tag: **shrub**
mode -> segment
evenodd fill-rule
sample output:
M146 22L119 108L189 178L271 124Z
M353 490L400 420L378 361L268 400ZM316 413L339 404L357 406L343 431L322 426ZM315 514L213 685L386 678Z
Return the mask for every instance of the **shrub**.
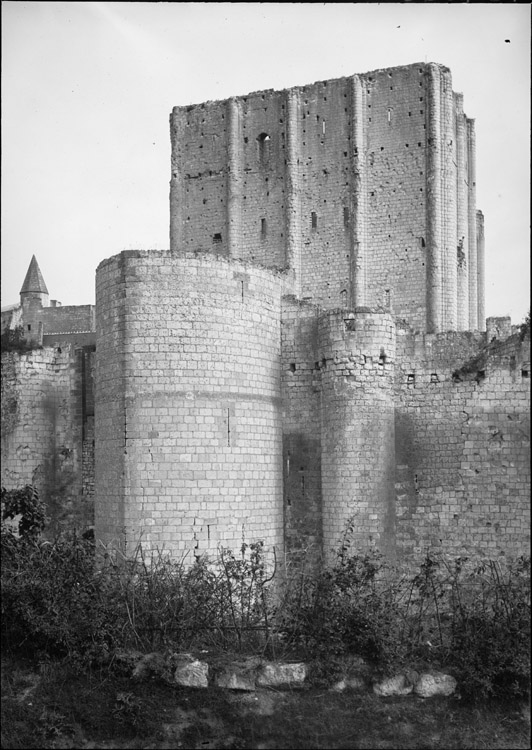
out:
M1 334L0 341L0 349L2 353L12 352L16 352L20 354L37 349L42 349L42 346L34 340L27 340L22 326L18 326L13 329L7 329Z
M450 662L460 683L463 697L475 701L480 701L492 698L507 699L528 696L530 677L530 557L521 557L503 570L499 564L493 561L484 561L469 575L455 594L455 605L452 609Z
M39 497L37 488L32 485L27 485L23 488L11 490L1 489L2 525L5 525L6 520L15 521L16 517L20 515L21 517L18 523L18 534L24 538L35 538L39 537L45 527L48 520L46 516L45 507Z

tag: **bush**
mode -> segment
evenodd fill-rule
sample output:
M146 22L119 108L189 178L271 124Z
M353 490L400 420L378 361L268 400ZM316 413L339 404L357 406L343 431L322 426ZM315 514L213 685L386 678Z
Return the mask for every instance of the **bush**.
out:
M491 698L506 699L527 696L530 682L530 558L521 557L504 571L495 561L486 561L477 566L464 582L462 589L455 592L455 605L452 612L450 661L459 680L463 697L477 701ZM469 593L468 601L464 601L465 592Z
M0 341L0 349L2 353L15 352L22 354L36 349L40 349L44 348L40 344L33 340L27 340L22 326L18 326L13 329L7 329L1 334Z

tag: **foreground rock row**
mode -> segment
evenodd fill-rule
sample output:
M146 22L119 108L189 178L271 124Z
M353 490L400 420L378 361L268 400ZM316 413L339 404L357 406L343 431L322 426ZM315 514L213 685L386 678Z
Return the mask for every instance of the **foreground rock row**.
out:
M207 661L188 653L172 654L166 657L158 653L144 655L138 652L125 652L117 655L118 660L131 668L132 679L141 680L157 675L169 683L185 687L206 688L213 686L230 690L251 692L261 688L296 688L309 684L310 666L303 662L271 662L255 656L229 660L220 657ZM422 673L409 669L395 676L379 679L373 673L370 666L361 658L356 658L346 665L345 676L332 685L331 689L337 692L348 690L371 690L380 697L416 695L423 698L438 696L450 696L456 692L457 682L453 676L434 670Z

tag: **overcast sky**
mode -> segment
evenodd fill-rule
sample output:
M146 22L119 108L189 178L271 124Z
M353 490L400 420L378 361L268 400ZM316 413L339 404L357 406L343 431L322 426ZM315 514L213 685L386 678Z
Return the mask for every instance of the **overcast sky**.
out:
M530 285L530 4L391 3L374 4L31 2L2 2L2 306L16 302L32 253L37 257L51 297L65 304L94 304L94 272L99 262L125 249L168 248L170 155L169 114L173 106L225 98L267 88L280 89L384 68L429 60L451 67L454 91L463 92L465 112L476 121L477 155L477 207L484 211L486 234L486 315L511 315L514 323L520 322L529 309Z

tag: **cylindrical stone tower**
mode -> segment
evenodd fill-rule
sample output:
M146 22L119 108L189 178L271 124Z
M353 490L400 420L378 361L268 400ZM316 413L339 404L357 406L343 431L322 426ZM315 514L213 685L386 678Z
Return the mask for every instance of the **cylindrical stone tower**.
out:
M391 314L334 310L324 314L319 321L319 341L322 377L322 403L321 407L322 447L323 535L325 557L329 559L335 554L349 521L353 520L356 548L362 550L375 547L393 558L394 552L394 422L393 375L395 356L395 328Z
M280 400L280 276L272 272L209 255L175 254L168 251L126 251L101 263L97 271L96 513L95 532L98 539L131 554L139 540L147 551L164 550L191 563L196 555L215 553L218 545L237 549L243 541L264 540L266 547L282 552L283 517L282 498L282 446Z

